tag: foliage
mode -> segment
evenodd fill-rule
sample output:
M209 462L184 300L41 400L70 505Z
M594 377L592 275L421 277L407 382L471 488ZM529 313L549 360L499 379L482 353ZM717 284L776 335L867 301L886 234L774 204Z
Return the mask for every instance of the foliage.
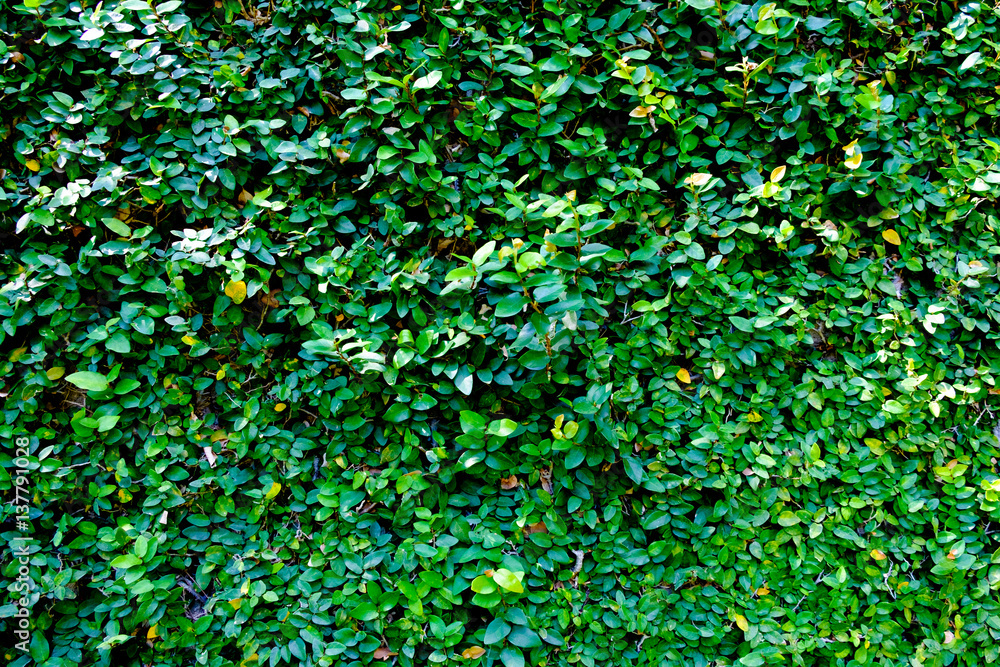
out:
M472 665L981 665L998 659L1000 478L996 467L997 287L997 10L983 3L857 1L499 2L275 0L271 3L26 0L0 10L0 201L3 440L30 435L32 624L30 654L8 653L11 665ZM0 626L11 632L17 592L10 582L0 600ZM0 489L13 494L14 449L0 452ZM20 535L5 505L4 543ZM5 554L3 576L13 583L19 564Z

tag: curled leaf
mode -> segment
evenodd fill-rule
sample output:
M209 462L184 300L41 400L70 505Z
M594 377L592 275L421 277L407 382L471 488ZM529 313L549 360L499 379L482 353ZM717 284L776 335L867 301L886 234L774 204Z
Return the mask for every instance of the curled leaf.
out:
M473 646L466 649L462 651L462 657L465 659L473 659L478 658L485 654L486 650L479 646Z

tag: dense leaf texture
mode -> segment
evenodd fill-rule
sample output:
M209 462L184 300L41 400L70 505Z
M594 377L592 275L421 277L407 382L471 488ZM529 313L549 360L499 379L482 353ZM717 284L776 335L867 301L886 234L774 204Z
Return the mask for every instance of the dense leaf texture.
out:
M31 527L22 533L5 503L2 540L31 535L31 651L9 650L3 664L84 665L429 665L980 665L997 659L1000 511L996 440L998 159L996 13L987 3L791 2L462 2L276 0L272 3L30 0L0 10L0 329L3 407L0 488L9 500L26 461ZM18 591L10 584L0 596L0 628L12 637ZM20 563L4 555L3 580L15 581ZM15 437L30 437L28 459L16 459Z

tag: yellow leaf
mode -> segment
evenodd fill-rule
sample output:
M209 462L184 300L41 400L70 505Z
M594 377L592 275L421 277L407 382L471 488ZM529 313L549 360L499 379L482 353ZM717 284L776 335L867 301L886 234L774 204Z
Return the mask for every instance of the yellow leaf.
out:
M30 170L34 172L38 172L40 170L41 166L39 162L32 159L30 159L25 162L25 166Z
M127 490L123 489L119 489L118 493L119 499L121 503L125 503L131 500L132 496Z
M572 190L568 192L567 191L566 197L570 202L576 201L577 195L577 194L576 190Z
M243 302L247 295L247 288L244 281L230 281L225 288L225 292L226 296L230 297L235 304L239 304Z
M27 347L21 347L14 350L11 354L9 358L11 362L16 362L27 351Z
M757 411L753 410L747 417L747 420L752 423L756 423L762 421L763 418L761 416Z
M336 148L335 153L341 164L342 164L349 160L351 155L350 152L346 151L341 148Z
M880 561L884 560L888 557L881 550L877 549L872 549L870 554L875 560Z
M713 177L708 173L697 173L686 177L684 183L687 185L692 185L698 187L705 185Z
M479 646L473 646L466 649L462 652L462 657L465 659L474 659L480 657L486 653L485 649Z
M742 615L737 614L735 620L736 624L741 630L745 632L748 630L749 626L747 619Z
M240 667L248 667L249 663L254 663L258 661L259 657L257 653L253 653L253 654L249 656L240 663Z
M782 179L786 172L786 168L784 165L774 169L771 173L770 178L771 182L777 183Z
M158 630L157 632L158 625L154 624L147 632L147 639L150 640L159 637Z
M756 594L760 596L765 596L769 594L771 591L766 585L762 587L757 589Z
M682 369L678 370L676 374L677 379L684 383L691 383L691 379L688 370L682 368Z
M65 367L53 367L46 372L46 375L49 380L53 381L57 380L63 376L65 372Z
M196 341L198 340L191 336L185 336L181 338L183 342L189 345L193 345L198 342Z
M229 601L229 603L233 608L238 610L241 606L243 598L238 598L233 600Z
M274 482L266 494L264 499L268 500L272 499L278 495L282 487L280 483Z
M857 141L856 139L843 147L843 149L848 155L852 155L856 149Z
M898 233L893 229L887 229L882 232L882 238L889 243L897 246L901 244L901 239Z
M640 118L648 116L651 111L656 107L652 106L644 106L640 105L633 109L629 114L631 117Z
M226 370L224 366L216 374L216 380L220 380L224 378L226 374Z
M288 406L284 403L277 403L275 407L276 412L280 412L284 411L287 407Z
M861 152L857 151L855 154L845 160L845 165L850 169L857 169L861 164L863 156Z

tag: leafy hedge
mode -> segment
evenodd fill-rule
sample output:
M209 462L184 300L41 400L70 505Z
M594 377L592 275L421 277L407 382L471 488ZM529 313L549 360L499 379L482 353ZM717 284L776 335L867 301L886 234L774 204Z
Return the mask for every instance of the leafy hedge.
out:
M996 423L998 244L997 9L976 2L791 0L747 5L732 0L500 2L275 0L269 3L29 0L0 10L0 211L3 414L0 489L14 497L16 438L29 436L31 651L5 649L10 665L502 665L982 665L1000 653L1000 485ZM4 550L0 625L14 638L18 562ZM5 504L4 542L22 536Z

